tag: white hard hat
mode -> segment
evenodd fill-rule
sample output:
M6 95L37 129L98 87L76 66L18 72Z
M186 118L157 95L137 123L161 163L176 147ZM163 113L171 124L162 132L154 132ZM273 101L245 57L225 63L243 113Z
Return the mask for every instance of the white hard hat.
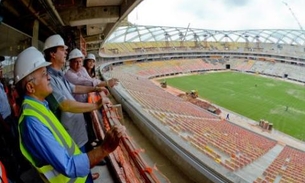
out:
M85 60L90 59L94 59L92 60L96 61L96 58L94 54L90 53L86 56Z
M69 54L69 61L72 59L76 58L80 58L84 59L84 55L82 53L79 49L76 48L72 50Z
M63 38L60 35L56 34L54 35L53 35L47 38L44 44L44 48L43 51L50 48L60 46L64 46L65 49L69 48L65 45Z
M13 85L14 83L14 82L11 78L9 81L9 85Z
M42 53L34 47L30 47L21 52L17 57L14 68L14 72L15 84L34 71L40 68L45 67L51 64L50 62L46 62L46 61Z

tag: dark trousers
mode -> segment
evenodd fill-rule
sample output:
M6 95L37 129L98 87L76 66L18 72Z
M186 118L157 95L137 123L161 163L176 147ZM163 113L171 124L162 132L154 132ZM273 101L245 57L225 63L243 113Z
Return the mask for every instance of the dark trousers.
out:
M93 183L93 180L91 172L88 174L88 176L85 183ZM83 153L87 153L89 151L87 151L85 146L81 146L83 147L80 147L81 152Z
M91 142L95 141L95 139L97 139L94 129L92 121L91 114L90 112L86 112L85 114L84 112L84 117L86 121L87 124L86 125L88 137L88 145L87 149L91 148L90 147Z
M19 137L17 125L17 119L11 116L7 116L4 120L0 114L0 159L5 166L7 171L8 178L12 181L18 181L21 174L23 172L30 168L30 164L28 162L24 157L21 152L19 146Z

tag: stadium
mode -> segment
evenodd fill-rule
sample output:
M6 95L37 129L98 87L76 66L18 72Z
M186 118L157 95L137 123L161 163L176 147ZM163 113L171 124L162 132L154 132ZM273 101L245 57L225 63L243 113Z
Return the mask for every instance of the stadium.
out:
M304 39L302 32L291 30L261 30L221 31L190 29L171 27L128 26L118 28L112 35L101 49L100 54L105 64L99 68L104 76L114 76L120 79L121 87L117 88L113 92L117 99L134 115L144 115L148 124L142 124L144 120L140 120L139 125L141 129L148 128L152 131L161 130L156 134L151 134L152 142L159 138L157 142L161 149L165 147L159 133L163 134L164 138L171 138L174 142L166 144L170 147L175 145L194 154L201 154L196 157L181 152L179 156L187 162L182 165L184 172L189 172L190 176L196 178L193 168L197 166L192 163L200 161L208 166L211 172L218 172L232 182L303 182L303 163L300 157L304 156L304 150L302 130L290 135L296 138L290 137L279 131L281 126L285 127L282 131L289 125L293 129L302 127L294 127L292 122L286 126L283 119L272 128L273 123L264 120L260 121L246 118L227 120L222 116L211 114L207 107L203 110L178 97L177 93L168 93L158 84L153 83L151 79L160 78L177 77L183 75L201 75L207 73L228 71L232 72L245 73L255 76L259 75L271 78L277 82L291 82L300 84L300 92L304 89L303 47ZM213 175L209 175L208 170L205 174L216 182L220 180ZM193 84L188 86L190 90L200 87ZM173 156L174 147L173 150L168 152L168 156ZM298 104L303 100L300 93ZM204 170L197 170L199 175ZM245 76L237 76L238 80ZM251 106L242 106L243 109ZM171 79L166 80L169 84ZM187 157L194 160L187 160ZM144 132L149 134L154 132Z
M124 115L130 117L134 126L146 137L153 146L173 164L170 168L178 170L192 182L202 182L279 183L304 183L305 179L304 112L305 90L305 34L304 30L284 29L216 30L178 27L135 25L128 22L127 15L140 4L141 0L108 2L91 0L83 1L76 0L66 1L40 1L36 3L26 0L19 0L15 2L2 1L0 9L0 52L3 77L1 81L9 86L13 77L14 63L18 54L27 47L34 46L41 50L45 39L56 32L64 37L69 49L78 48L85 54L94 53L97 57L97 74L105 81L113 77L119 79L119 85L109 89L114 106L104 105L102 111L92 111L94 127L99 138L103 138L108 127L116 123L124 124ZM106 168L94 168L108 179L99 179L94 182L146 182L180 182L168 179L162 171L162 163L144 162L147 155L133 138L123 138L119 148L106 159L109 164ZM0 161L3 161L3 153L1 140L0 149ZM32 180L17 180L22 183L33 182ZM108 174L101 173L106 170L112 172ZM90 102L95 102L89 95Z

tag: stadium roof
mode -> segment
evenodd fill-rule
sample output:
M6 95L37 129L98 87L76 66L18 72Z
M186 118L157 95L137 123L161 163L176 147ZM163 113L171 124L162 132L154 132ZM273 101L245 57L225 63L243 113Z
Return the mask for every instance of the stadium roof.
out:
M148 26L143 26L133 25L131 26L126 26L118 27L107 40L106 43L121 42L144 42L167 41L196 41L219 42L244 42L255 43L259 42L261 43L282 44L286 44L300 46L305 46L305 31L301 30L281 29L263 29L241 30L228 30L230 31L222 30L196 29L192 28L172 27Z

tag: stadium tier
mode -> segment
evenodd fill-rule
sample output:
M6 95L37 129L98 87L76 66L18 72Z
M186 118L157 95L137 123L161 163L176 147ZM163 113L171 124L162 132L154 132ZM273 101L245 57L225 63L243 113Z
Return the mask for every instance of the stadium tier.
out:
M111 76L119 78L122 87L134 100L143 109L143 113L153 116L161 124L181 139L185 143L190 144L200 152L210 158L214 164L222 165L227 171L232 172L246 182L272 182L279 180L286 182L293 180L293 182L302 182L305 180L302 171L304 171L304 162L295 160L304 156L304 148L293 147L278 141L278 139L266 136L238 125L222 118L216 115L164 90L158 85L150 80L151 78L183 75L187 75L192 73L197 74L204 72L228 70L228 64L231 71L244 72L266 75L274 77L305 82L304 74L305 68L297 65L289 65L284 63L272 62L264 60L217 58L205 58L160 60L147 62L129 62L129 64L120 63L116 63L114 69L108 72ZM225 173L225 171L221 171L216 168L218 173ZM216 167L213 164L205 162L212 167ZM228 178L234 182L236 180ZM252 173L251 170L257 170ZM107 75L106 71L103 75Z

